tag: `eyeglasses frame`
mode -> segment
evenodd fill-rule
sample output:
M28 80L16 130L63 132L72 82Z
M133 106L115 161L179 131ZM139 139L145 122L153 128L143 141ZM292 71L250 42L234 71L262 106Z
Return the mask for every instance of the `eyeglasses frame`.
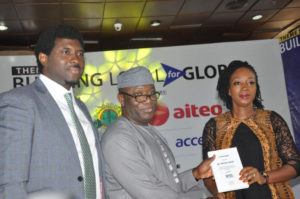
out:
M159 99L160 95L161 94L157 91L156 90L153 94L149 95L132 95L126 92L120 91L119 94L121 94L129 96L135 99L135 101L139 103L143 103L147 101L148 97L151 101L157 101ZM137 97L141 97L142 96L146 96L145 100L143 101L137 101ZM154 100L151 99L151 96L156 96L156 99Z

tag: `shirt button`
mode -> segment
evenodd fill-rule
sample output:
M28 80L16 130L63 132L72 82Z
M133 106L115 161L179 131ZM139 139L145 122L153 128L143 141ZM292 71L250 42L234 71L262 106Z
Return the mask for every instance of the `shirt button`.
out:
M166 158L166 161L169 165L170 163L170 159L168 158Z
M175 183L179 183L179 179L177 178L175 178Z
M82 176L78 176L77 180L80 182L83 181L83 177Z
M167 153L165 151L163 154L165 158L167 157Z
M170 171L173 171L173 167L174 166L170 165L169 166Z

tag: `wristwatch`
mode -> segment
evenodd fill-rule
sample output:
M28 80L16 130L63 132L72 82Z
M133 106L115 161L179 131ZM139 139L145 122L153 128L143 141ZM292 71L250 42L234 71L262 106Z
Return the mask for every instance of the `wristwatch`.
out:
M262 171L261 174L261 175L265 177L266 181L266 184L270 183L269 182L269 176L267 172L266 171Z

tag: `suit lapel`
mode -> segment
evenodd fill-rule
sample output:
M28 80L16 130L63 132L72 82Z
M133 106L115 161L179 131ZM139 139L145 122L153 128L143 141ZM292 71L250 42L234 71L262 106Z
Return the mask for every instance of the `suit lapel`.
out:
M36 89L35 89L38 94L37 96L40 97L41 104L42 102L46 108L45 110L48 114L49 116L52 120L54 124L54 128L58 128L57 129L54 133L56 132L65 140L66 146L70 151L76 161L78 161L78 165L80 165L79 159L76 147L72 136L70 130L64 117L56 102L40 79L39 79L35 81L34 85Z

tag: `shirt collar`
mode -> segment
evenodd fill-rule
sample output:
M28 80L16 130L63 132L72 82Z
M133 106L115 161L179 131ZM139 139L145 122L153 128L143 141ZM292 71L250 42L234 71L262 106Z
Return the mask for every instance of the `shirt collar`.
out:
M68 90L56 82L46 76L42 74L40 74L40 79L44 84L52 96L56 99L61 99L66 93L70 93L72 94L72 98L74 98L73 93L73 89L71 86L70 90Z

